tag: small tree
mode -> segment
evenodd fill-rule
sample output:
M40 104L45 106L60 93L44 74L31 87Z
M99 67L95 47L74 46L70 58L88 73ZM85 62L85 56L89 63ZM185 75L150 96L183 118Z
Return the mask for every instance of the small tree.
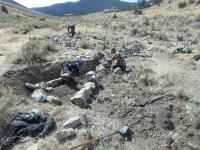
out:
M1 7L1 11L5 13L9 13L8 12L7 8L3 5Z

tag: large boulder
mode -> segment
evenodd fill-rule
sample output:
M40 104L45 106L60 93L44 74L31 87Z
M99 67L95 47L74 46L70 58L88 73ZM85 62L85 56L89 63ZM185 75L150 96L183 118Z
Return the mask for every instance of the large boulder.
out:
M71 102L74 104L79 106L80 107L86 107L88 105L88 101L90 97L91 95L92 97L92 91L90 87L85 87L83 88L79 91L71 98Z
M64 129L60 131L57 132L55 136L56 136L56 138L60 143L66 141L67 140L71 140L75 138L76 138L77 134L75 130L71 128L67 128L69 129Z
M86 120L84 116L76 116L72 118L71 118L64 123L63 126L64 129L73 128L73 129L81 127L82 125L86 125Z
M95 72L93 71L89 71L89 72L85 74L85 77L87 81L95 83L95 84L98 88L100 85L100 83Z

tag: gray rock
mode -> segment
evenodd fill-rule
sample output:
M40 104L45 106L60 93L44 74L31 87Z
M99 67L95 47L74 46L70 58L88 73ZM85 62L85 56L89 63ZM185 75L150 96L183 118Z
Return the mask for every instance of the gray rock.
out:
M85 87L83 88L79 91L70 99L72 103L81 107L86 107L88 105L88 101L90 97L91 95L92 97L92 91L90 87Z
M86 73L85 77L87 81L95 83L95 84L97 87L100 86L100 83L95 72L93 71L88 71L90 72Z
M63 142L67 140L71 140L75 138L76 138L77 134L75 130L71 128L67 128L69 129L64 129L60 131L59 130L56 134L56 138L59 142Z
M74 129L79 127L84 124L85 120L86 119L82 116L76 116L72 118L71 118L64 123L63 126L64 129L73 128Z
M61 85L62 81L62 78L57 78L59 79L56 79L49 81L45 83L47 87L55 87Z
M116 74L123 74L123 70L122 72L121 67L120 69L119 67L115 69L114 72Z
M31 97L35 100L39 102L45 102L46 101L47 93L42 89L37 89L32 93Z
M38 145L36 144L34 144L30 146L26 149L29 150L39 150Z
M47 96L46 99L49 103L57 105L62 105L63 103L59 98L52 96Z
M37 84L25 83L25 87L27 87L27 88L32 90L39 89L41 87Z
M88 82L84 84L83 87L84 88L90 88L91 90L95 90L96 87L94 83L92 82Z

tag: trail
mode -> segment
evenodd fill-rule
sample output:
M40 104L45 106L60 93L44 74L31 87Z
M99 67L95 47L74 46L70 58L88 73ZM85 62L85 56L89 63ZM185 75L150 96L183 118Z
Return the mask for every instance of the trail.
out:
M0 76L4 74L7 71L14 66L13 62L17 57L19 54L21 50L21 46L27 41L28 41L28 36L26 35L19 35L12 33L12 29L11 28L8 28L4 29L0 29L0 63Z

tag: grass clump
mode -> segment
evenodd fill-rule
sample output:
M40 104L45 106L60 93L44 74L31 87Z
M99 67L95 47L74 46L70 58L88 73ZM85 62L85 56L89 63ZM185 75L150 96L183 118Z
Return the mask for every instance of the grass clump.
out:
M138 15L142 15L143 13L143 11L142 10L137 8L138 9L134 9L134 14Z
M83 49L89 49L90 48L90 44L85 40L84 40L80 43L80 47Z
M189 99L184 90L182 89L180 89L176 91L175 95L177 98L184 99L188 100Z
M57 50L52 42L46 41L30 41L28 42L22 46L22 53L20 59L23 63L31 64L44 62L45 61L45 57L48 52L53 52L57 51Z
M180 2L178 3L178 7L181 9L186 7L187 6L187 2L183 1L185 2Z

